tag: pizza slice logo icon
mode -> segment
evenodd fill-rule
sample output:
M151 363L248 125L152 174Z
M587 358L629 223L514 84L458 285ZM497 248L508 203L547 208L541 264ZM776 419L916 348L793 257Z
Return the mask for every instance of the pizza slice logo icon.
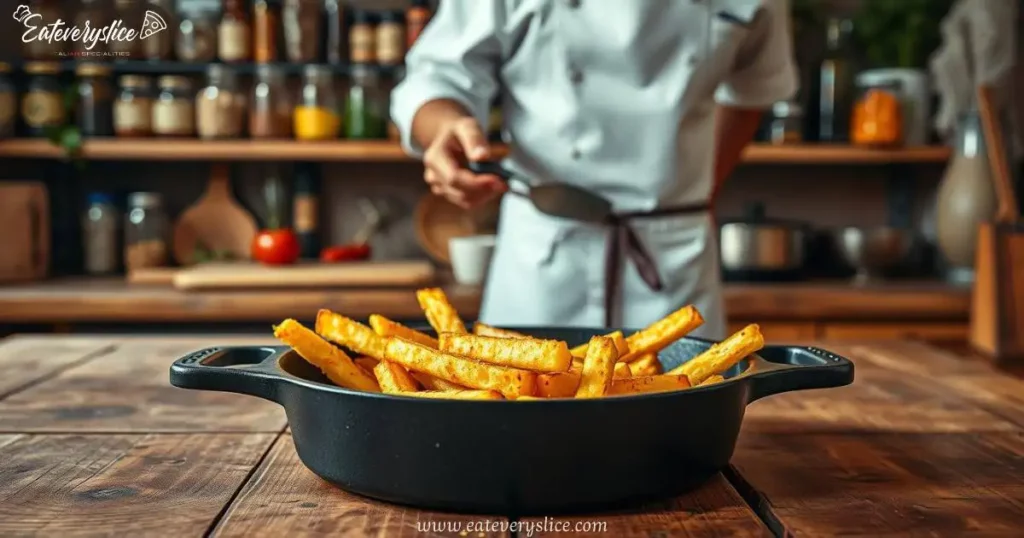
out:
M167 29L167 24L160 15L148 9L145 13L142 26L139 31L140 38L145 39L155 34Z

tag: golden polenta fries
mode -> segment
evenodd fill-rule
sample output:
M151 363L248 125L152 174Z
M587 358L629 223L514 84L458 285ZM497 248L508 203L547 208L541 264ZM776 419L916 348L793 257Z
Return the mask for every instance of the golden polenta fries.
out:
M409 373L415 379L426 389L430 391L437 391L441 392L450 391L458 391L467 390L466 387L420 372L413 371Z
M438 334L447 333L467 333L466 327L453 306L452 306L443 290L439 288L429 288L416 291L417 299L428 321Z
M723 373L744 358L764 347L764 339L757 324L751 324L692 359L669 372L671 374L684 374L688 376L691 384L698 385L713 375Z
M443 399L472 400L502 400L503 398L500 392L492 390L458 390L454 391L430 391L408 392L403 392L402 395L424 398Z
M375 358L366 356L360 356L353 359L355 363L361 367L366 371L372 375L373 375L373 371L377 364L378 364L379 360Z
M648 353L656 353L703 324L703 318L694 306L689 305L674 312L627 338L629 353L619 359L628 363Z
M326 309L320 309L317 315L315 329L317 334L330 341L347 348L356 353L379 359L383 358L385 341L369 327L346 317Z
M608 338L612 339L615 345L616 349L620 356L625 355L629 353L629 345L622 331L615 331L604 336ZM571 354L575 357L582 359L586 356L589 342L575 347L570 350Z
M628 363L632 377L639 377L660 374L661 366L656 353L648 353L631 362Z
M614 365L613 372L613 378L628 378L632 376L631 371L627 363L618 363L618 362Z
M536 382L536 395L547 398L571 398L575 395L580 383L581 371L538 374Z
M579 386L575 394L575 398L594 398L604 396L607 392L612 380L614 365L619 355L612 339L598 336L591 339L584 363Z
M572 359L567 344L561 341L526 338L513 338L482 336L477 335L442 333L439 339L439 349L446 352L491 363L540 372L568 372Z
M495 327L478 322L475 322L473 328L473 334L484 336L508 338L528 338L527 335L514 331Z
M702 386L716 384L724 381L726 379L722 375L716 374L707 378L697 386Z
M345 353L293 319L286 319L274 328L274 336L292 348L304 359L321 370L329 380L341 387L372 392L380 392L380 388L375 378L361 368Z
M400 364L408 369L428 374L472 389L498 390L507 398L513 399L521 395L533 395L535 388L536 376L534 372L486 363L438 351L398 338L389 338L386 346L385 358Z
M615 394L644 393L673 391L685 389L691 387L688 377L682 374L676 375L659 375L618 379L613 380L609 389L608 394Z
M375 333L382 337L397 337L417 343L424 346L436 349L438 348L438 342L435 338L382 316L374 314L369 317L369 322L371 327Z
M382 392L387 393L394 393L415 392L419 390L418 384L403 366L387 360L381 360L373 370Z

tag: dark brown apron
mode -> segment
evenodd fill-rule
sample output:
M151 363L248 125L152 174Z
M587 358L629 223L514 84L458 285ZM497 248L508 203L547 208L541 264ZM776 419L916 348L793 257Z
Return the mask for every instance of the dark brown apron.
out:
M698 203L658 208L651 211L618 213L612 216L607 225L611 228L606 251L604 289L604 323L606 327L621 327L622 319L622 296L623 258L627 258L633 262L641 278L652 291L661 291L664 286L656 262L631 225L631 221L670 216L677 216L706 213L712 208L708 202Z

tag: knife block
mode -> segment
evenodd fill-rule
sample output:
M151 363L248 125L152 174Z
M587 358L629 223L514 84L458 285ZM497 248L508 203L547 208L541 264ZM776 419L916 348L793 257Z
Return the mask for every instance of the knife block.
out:
M975 280L972 298L970 337L972 347L995 361L1004 362L1024 361L1024 221L1011 224L985 223L979 227L975 264Z

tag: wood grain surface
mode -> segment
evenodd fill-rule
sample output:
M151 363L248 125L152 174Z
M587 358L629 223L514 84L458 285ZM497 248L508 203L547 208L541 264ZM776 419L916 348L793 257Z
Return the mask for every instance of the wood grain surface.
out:
M204 346L201 340L165 339L129 339L116 345L116 349L62 372L47 380L0 401L0 431L11 432L280 432L286 424L283 410L274 403L241 395L204 391L189 391L169 386L169 367L175 359Z
M389 504L345 492L325 482L303 466L299 460L291 436L286 434L280 437L265 460L256 471L215 530L214 535L218 537L284 536L402 537L425 536L472 536L476 537L509 536L509 532L468 532L468 525L485 520L497 525L508 522L507 517L463 516L417 510Z
M761 512L776 532L799 536L1020 536L1024 511L1024 441L1019 431L1008 433L936 434L897 434L743 435L733 459L735 469L745 484L739 488L753 493Z
M104 534L112 536L201 536L245 480L275 437L267 434L208 434L202 435L142 434L136 435L30 435L18 437L6 443L0 439L0 535L81 536Z
M713 479L689 494L663 502L649 505L637 510L581 516L534 518L523 519L524 523L534 525L520 531L520 535L526 535L529 528L539 527L543 530L532 535L542 537L565 536L612 536L628 538L639 538L655 536L718 537L755 537L772 536L768 528L757 518L732 486L720 474Z
M299 462L279 406L234 394L179 390L168 386L167 370L175 357L209 345L271 343L270 337L198 336L18 336L0 341L0 536L106 535L113 536L481 536L467 531L469 523L489 522L496 531L482 536L508 536L500 524L519 524L518 535L542 535L556 523L606 525L596 536L951 536L1019 536L1024 508L1024 383L985 362L917 343L887 341L809 342L853 359L857 369L855 384L841 389L797 392L764 399L750 405L730 470L692 493L665 502L623 512L521 520L440 513L387 504L343 492L315 476ZM677 427L685 427L685 417L674 417Z

